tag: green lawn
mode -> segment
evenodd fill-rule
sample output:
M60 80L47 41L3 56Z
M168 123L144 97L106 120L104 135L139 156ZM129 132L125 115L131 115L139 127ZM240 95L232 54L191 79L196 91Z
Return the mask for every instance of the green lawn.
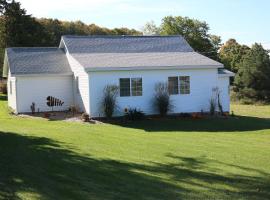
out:
M47 200L72 199L133 199L137 200L144 199L150 200L163 199L270 199L270 106L251 106L233 105L232 109L238 116L230 119L176 120L165 120L145 121L125 124L121 126L111 125L91 125L57 121L48 121L41 119L26 119L8 115L5 98L0 96L0 199L43 199Z

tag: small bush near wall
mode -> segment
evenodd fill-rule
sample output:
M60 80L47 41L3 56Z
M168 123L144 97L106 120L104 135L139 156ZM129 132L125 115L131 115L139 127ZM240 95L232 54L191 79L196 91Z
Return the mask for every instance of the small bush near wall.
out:
M153 103L155 108L159 113L162 117L166 116L169 111L171 111L173 106L171 102L169 93L168 89L168 85L165 83L157 83L155 87L155 92L154 101Z
M7 94L7 84L5 83L1 83L0 81L0 93L5 94Z
M84 112L81 116L82 121L85 122L89 122L90 121L90 117L89 114L85 113Z
M101 109L102 113L106 116L106 118L110 119L115 111L117 106L116 98L118 94L119 89L118 86L114 85L106 85L103 91L103 97L101 103Z
M127 109L125 112L125 119L133 121L137 120L141 120L145 118L145 114L140 110L135 108L129 108L131 109Z

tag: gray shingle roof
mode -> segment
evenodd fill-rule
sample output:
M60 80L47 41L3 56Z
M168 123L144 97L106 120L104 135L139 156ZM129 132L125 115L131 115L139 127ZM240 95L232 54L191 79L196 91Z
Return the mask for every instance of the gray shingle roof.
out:
M72 72L69 64L65 54L62 49L56 48L38 48L34 47L32 48L7 48L6 53L11 74L19 75L30 74L72 74Z
M210 67L212 66L221 67L221 64L202 55L195 52L175 52L163 53L157 52L159 53L101 53L85 54L77 53L72 55L79 63L87 69L94 68L106 68L111 67L115 68L138 67L146 67L144 68L150 67L165 67L192 66L204 66Z
M194 50L190 46L182 36L63 36L63 39L68 50L70 54L77 53L138 53L161 52L190 52Z
M94 67L97 70L101 69L114 68L140 67L145 69L149 68L160 67L201 66L216 67L222 67L222 64L219 63L195 52L194 51L182 36L63 36L63 41L69 53L84 67L89 70Z

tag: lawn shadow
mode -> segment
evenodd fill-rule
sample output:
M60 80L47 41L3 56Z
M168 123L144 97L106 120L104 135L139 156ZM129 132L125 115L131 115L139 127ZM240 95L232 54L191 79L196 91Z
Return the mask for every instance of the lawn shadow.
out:
M6 101L7 100L7 96L0 93L0 101Z
M63 149L60 144L46 138L23 136L17 134L0 132L0 199L19 199L18 192L27 193L31 193L39 199L100 199L175 199L181 199L181 193L188 190L165 182L155 177L138 173L132 170L136 169L136 165L130 164L108 159L96 159L89 156L85 156L79 155L70 150ZM157 191L163 191L159 194Z
M106 159L100 159L94 158L90 155L80 155L70 150L63 148L63 144L58 143L50 139L44 138L24 136L13 133L6 133L0 132L0 199L19 199L18 192L34 195L39 199L108 199L146 199L148 200L157 199L223 199L227 198L258 199L270 199L269 182L269 174L253 169L240 167L235 165L231 167L258 174L255 176L245 176L238 174L232 174L222 175L216 172L221 169L214 169L209 167L212 163L218 161L211 161L201 158L181 157L173 155L166 155L175 162L171 163L157 163L142 164ZM218 163L220 167L229 166L225 163ZM233 190L225 189L233 186ZM166 177L164 180L162 176Z
M123 122L110 123L112 124L128 128L140 129L149 132L177 132L181 131L186 132L235 132L254 131L270 129L270 119L260 118L256 117L240 116L235 117L223 118L216 118L194 119L189 119L185 118L181 119L155 119L139 121Z

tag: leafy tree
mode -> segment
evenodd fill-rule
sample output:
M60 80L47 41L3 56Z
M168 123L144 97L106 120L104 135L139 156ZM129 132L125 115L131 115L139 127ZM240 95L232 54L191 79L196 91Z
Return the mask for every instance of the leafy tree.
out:
M31 16L26 14L26 10L22 9L20 3L13 0L9 3L4 4L4 9L2 13L0 24L0 37L1 35L0 45L3 49L4 47L17 46L35 46L32 44L42 45L39 38L42 37L43 27L38 23Z
M221 40L219 36L210 35L208 32L209 32L209 27L207 23L194 19L193 19L186 17L177 16L175 17L171 16L167 16L162 19L162 23L160 27L160 31L162 35L177 35L179 34L183 36L195 51L197 51L213 59L217 60L218 58L218 54L217 50L218 50L220 46Z
M250 49L249 47L245 45L241 45L234 39L230 39L220 48L219 55L220 61L224 64L225 68L226 68L236 73L238 72L239 65L243 58L248 52Z
M144 25L143 30L143 34L146 35L159 35L160 33L160 28L153 22L155 21L151 21L149 22L148 22Z
M111 29L100 27L94 24L88 25L80 21L71 22L65 21L60 21L56 19L45 19L47 18L38 19L34 18L30 15L26 15L26 10L21 8L21 4L13 0L0 0L0 68L0 72L2 75L2 71L4 52L5 47L15 47L26 46L30 47L37 46L58 46L62 35L141 35L142 33L134 29L123 28L119 28Z
M265 101L270 101L270 61L268 51L263 48L262 45L255 43L250 50L243 58L239 65L239 69L237 74L235 78L235 90L237 91L240 98L246 98Z

